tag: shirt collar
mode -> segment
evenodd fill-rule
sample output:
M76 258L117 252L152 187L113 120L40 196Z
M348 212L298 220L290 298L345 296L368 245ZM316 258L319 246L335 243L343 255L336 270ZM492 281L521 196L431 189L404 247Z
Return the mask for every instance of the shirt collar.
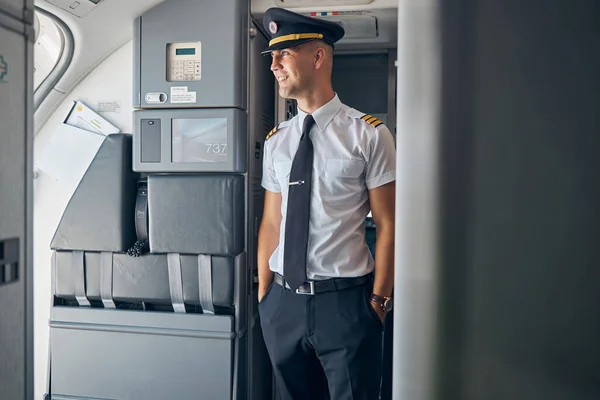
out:
M335 116L341 108L342 104L338 97L337 92L333 98L333 99L315 111L312 115L314 119L316 124L322 133L324 132L327 126ZM308 114L298 108L298 118L300 129L301 130L303 125L304 119Z

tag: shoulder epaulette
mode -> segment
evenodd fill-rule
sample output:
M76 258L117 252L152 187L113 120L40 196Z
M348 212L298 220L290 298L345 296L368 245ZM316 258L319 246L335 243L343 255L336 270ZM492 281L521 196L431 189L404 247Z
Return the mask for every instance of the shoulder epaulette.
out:
M289 125L291 121L290 120L286 120L279 123L266 135L265 140L267 140L276 133Z
M376 128L377 127L382 124L383 124L383 122L377 118L372 116L373 115L365 114L360 119L366 122Z
M267 140L272 136L278 131L279 124L277 125L266 135L265 140Z

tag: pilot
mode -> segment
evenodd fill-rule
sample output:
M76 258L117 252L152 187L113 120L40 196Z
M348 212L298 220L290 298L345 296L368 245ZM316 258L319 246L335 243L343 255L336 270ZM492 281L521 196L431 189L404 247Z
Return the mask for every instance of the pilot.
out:
M269 47L262 53L272 55L271 69L278 83L280 96L297 101L298 114L290 120L278 124L267 136L264 147L262 186L266 189L263 216L258 237L259 309L264 339L274 370L278 391L282 399L378 399L382 370L382 333L386 314L392 305L394 241L395 165L395 144L390 130L377 118L343 104L332 86L331 80L334 44L344 36L344 29L337 23L300 15L280 8L270 8L264 16L263 24L270 37ZM377 227L375 262L365 241L365 220L370 210ZM351 82L356 86L370 82ZM320 370L321 379L314 374Z

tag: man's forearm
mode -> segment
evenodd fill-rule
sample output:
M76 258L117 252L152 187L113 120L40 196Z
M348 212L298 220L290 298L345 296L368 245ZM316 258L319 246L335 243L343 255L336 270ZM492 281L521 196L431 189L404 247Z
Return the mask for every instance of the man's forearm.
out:
M258 290L259 294L266 292L267 288L271 285L273 278L273 273L270 269L268 263L261 265L259 262L258 267Z
M258 238L257 258L259 286L258 290L260 294L264 293L271 284L273 277L273 273L269 267L269 259L277 247L279 240L279 230L266 224L261 226Z
M394 223L389 223L382 226L376 226L375 268L375 276L373 293L387 297L391 296L394 284Z

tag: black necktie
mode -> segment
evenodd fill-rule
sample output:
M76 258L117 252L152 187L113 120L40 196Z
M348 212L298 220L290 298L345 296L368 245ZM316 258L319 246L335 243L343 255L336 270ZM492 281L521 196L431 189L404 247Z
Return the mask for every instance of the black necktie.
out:
M285 230L284 259L284 278L293 291L306 282L306 267L309 226L313 154L313 146L309 133L314 122L312 115L307 115L304 120L302 134L299 145L292 164L290 175Z

